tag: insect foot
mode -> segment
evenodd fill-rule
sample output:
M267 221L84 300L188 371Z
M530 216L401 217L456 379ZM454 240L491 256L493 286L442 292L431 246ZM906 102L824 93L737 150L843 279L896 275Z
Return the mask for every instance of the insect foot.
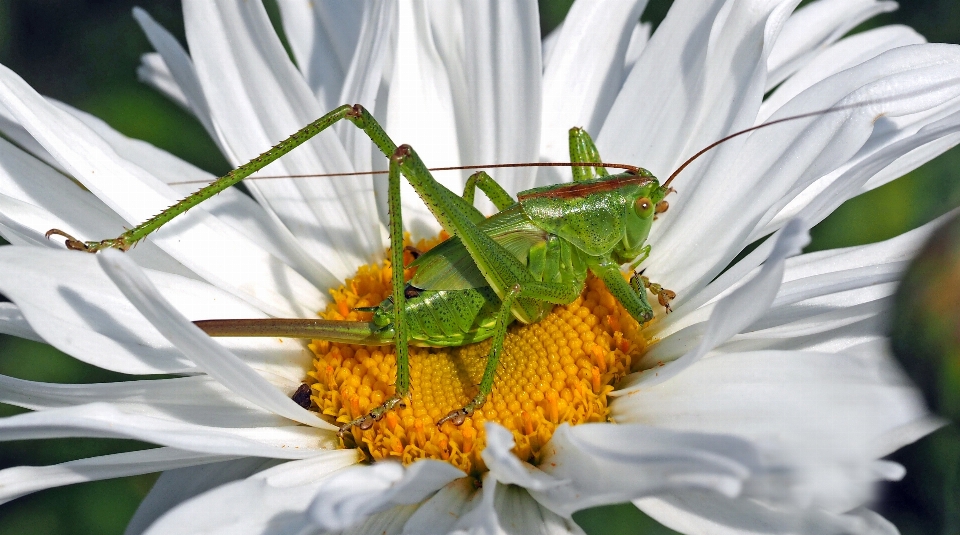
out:
M632 281L635 285L639 283L653 294L657 296L658 303L665 308L665 312L668 313L672 312L670 305L671 301L676 298L676 293L668 289L662 287L660 284L652 282L645 276L639 274L635 274L635 281Z
M400 395L394 395L385 402L368 413L345 424L338 430L338 437L342 440L345 434L350 430L355 427L362 431L370 430L375 423L381 421L388 412L398 405L402 408L406 406Z
M45 238L50 239L53 235L64 237L66 249L95 253L103 249L110 248L115 248L126 252L131 246L122 239L109 239L97 242L93 241L84 242L75 238L71 235L59 229L50 229L45 234Z
M486 397L485 395L479 395L467 405L460 409L453 410L441 419L437 421L437 427L441 427L445 423L449 421L458 427L464 424L467 418L473 415L477 407L482 407L485 401Z
M670 290L661 287L658 292L655 292L658 298L658 302L666 309L666 313L670 313L672 310L670 306L670 302L676 297L676 293Z

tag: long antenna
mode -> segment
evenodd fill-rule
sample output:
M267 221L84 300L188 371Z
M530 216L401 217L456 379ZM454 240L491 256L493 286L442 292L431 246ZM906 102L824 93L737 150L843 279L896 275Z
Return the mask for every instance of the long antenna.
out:
M767 127L782 123L885 102L899 100L908 94L837 106L791 116L770 121L744 129L726 136L708 145L689 158L674 171L661 186L666 187L687 167L702 155L725 142L745 134ZM432 172L463 170L476 170L500 168L541 167L597 167L598 163L586 162L524 162L514 163L442 167L428 168ZM274 175L252 176L248 178L257 180L268 179L301 178L340 177L387 174L386 170L380 171L364 171L333 173L287 175ZM620 169L639 174L640 168L634 165L602 162L601 166L616 169ZM206 180L185 181L171 182L167 185L203 184L210 183Z
M888 100L895 100L895 98L887 98L869 101L837 106L787 117L766 122L734 133L724 137L708 145L689 158L674 171L663 184L663 187L667 187L685 168L702 155L721 144L727 141L750 132L763 128L790 121L861 107L872 104L881 103Z
M462 170L473 170L499 168L544 167L596 167L601 166L607 168L620 169L639 174L640 168L634 165L603 162L599 164L594 162L525 162L523 163L512 163L442 167L428 168L432 172ZM388 174L387 170L379 171L364 171L333 173L305 174L293 175L255 175L247 178L256 180L269 179L300 178L343 177L383 174ZM193 180L187 181L171 182L167 185L205 184L210 181L204 180Z

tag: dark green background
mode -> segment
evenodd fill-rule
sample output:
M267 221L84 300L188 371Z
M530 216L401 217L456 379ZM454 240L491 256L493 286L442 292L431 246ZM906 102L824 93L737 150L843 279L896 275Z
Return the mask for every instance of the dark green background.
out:
M128 136L144 139L212 172L221 173L229 167L196 121L170 102L136 81L135 72L140 54L152 50L130 15L131 6L140 5L182 39L182 23L178 3L169 1L90 0L0 0L0 62L14 70L41 92L99 116ZM956 149L905 177L850 202L813 230L812 250L867 243L892 237L926 222L960 204L960 153ZM155 474L64 487L30 495L0 507L0 534L120 533L155 479ZM960 456L960 438L955 427L949 427L892 456L909 468L905 481L885 487L882 500L875 507L907 534L955 533L958 511L957 504L944 504L950 474L956 474L955 462ZM115 381L129 378L82 364L44 345L0 335L0 373L26 379L68 383ZM74 439L0 443L0 468L21 465L45 465L73 459L148 447L133 441ZM869 25L900 23L911 25L931 41L960 42L960 4L954 0L931 0L905 3L898 12L875 18ZM656 534L673 533L640 514L631 504L580 512L575 518L592 534ZM541 24L546 31L560 22L571 1L541 2ZM671 2L652 0L643 19L658 22ZM0 404L0 417L22 411Z

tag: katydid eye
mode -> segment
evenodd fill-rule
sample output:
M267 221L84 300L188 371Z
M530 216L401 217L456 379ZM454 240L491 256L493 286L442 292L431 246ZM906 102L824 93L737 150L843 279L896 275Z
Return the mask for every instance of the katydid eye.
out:
M654 203L650 199L646 197L642 197L635 201L635 210L638 216L645 219L650 217L654 214L655 207Z

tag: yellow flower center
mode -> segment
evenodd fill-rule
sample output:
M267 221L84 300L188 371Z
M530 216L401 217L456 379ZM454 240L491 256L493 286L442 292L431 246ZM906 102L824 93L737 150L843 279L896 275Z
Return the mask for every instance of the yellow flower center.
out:
M646 347L638 324L607 290L602 281L590 276L583 294L571 304L558 306L543 320L528 326L517 322L509 328L492 393L481 408L458 427L449 421L439 428L435 423L450 411L463 407L476 395L491 341L452 348L410 348L411 390L404 407L390 412L365 432L354 426L351 431L358 446L374 460L393 459L408 463L425 458L444 459L471 475L487 470L480 455L485 443L483 422L495 421L513 432L518 457L537 465L541 450L561 423L599 422L608 420L607 395ZM394 346L359 346L316 340L310 346L315 355L310 397L320 412L342 424L365 414L393 395L396 367ZM354 277L332 293L335 301L320 315L326 319L368 321L371 313L355 311L357 307L376 306L391 293L391 268L387 262L379 266L362 266ZM440 240L416 244L424 252ZM413 271L405 270L408 281Z

